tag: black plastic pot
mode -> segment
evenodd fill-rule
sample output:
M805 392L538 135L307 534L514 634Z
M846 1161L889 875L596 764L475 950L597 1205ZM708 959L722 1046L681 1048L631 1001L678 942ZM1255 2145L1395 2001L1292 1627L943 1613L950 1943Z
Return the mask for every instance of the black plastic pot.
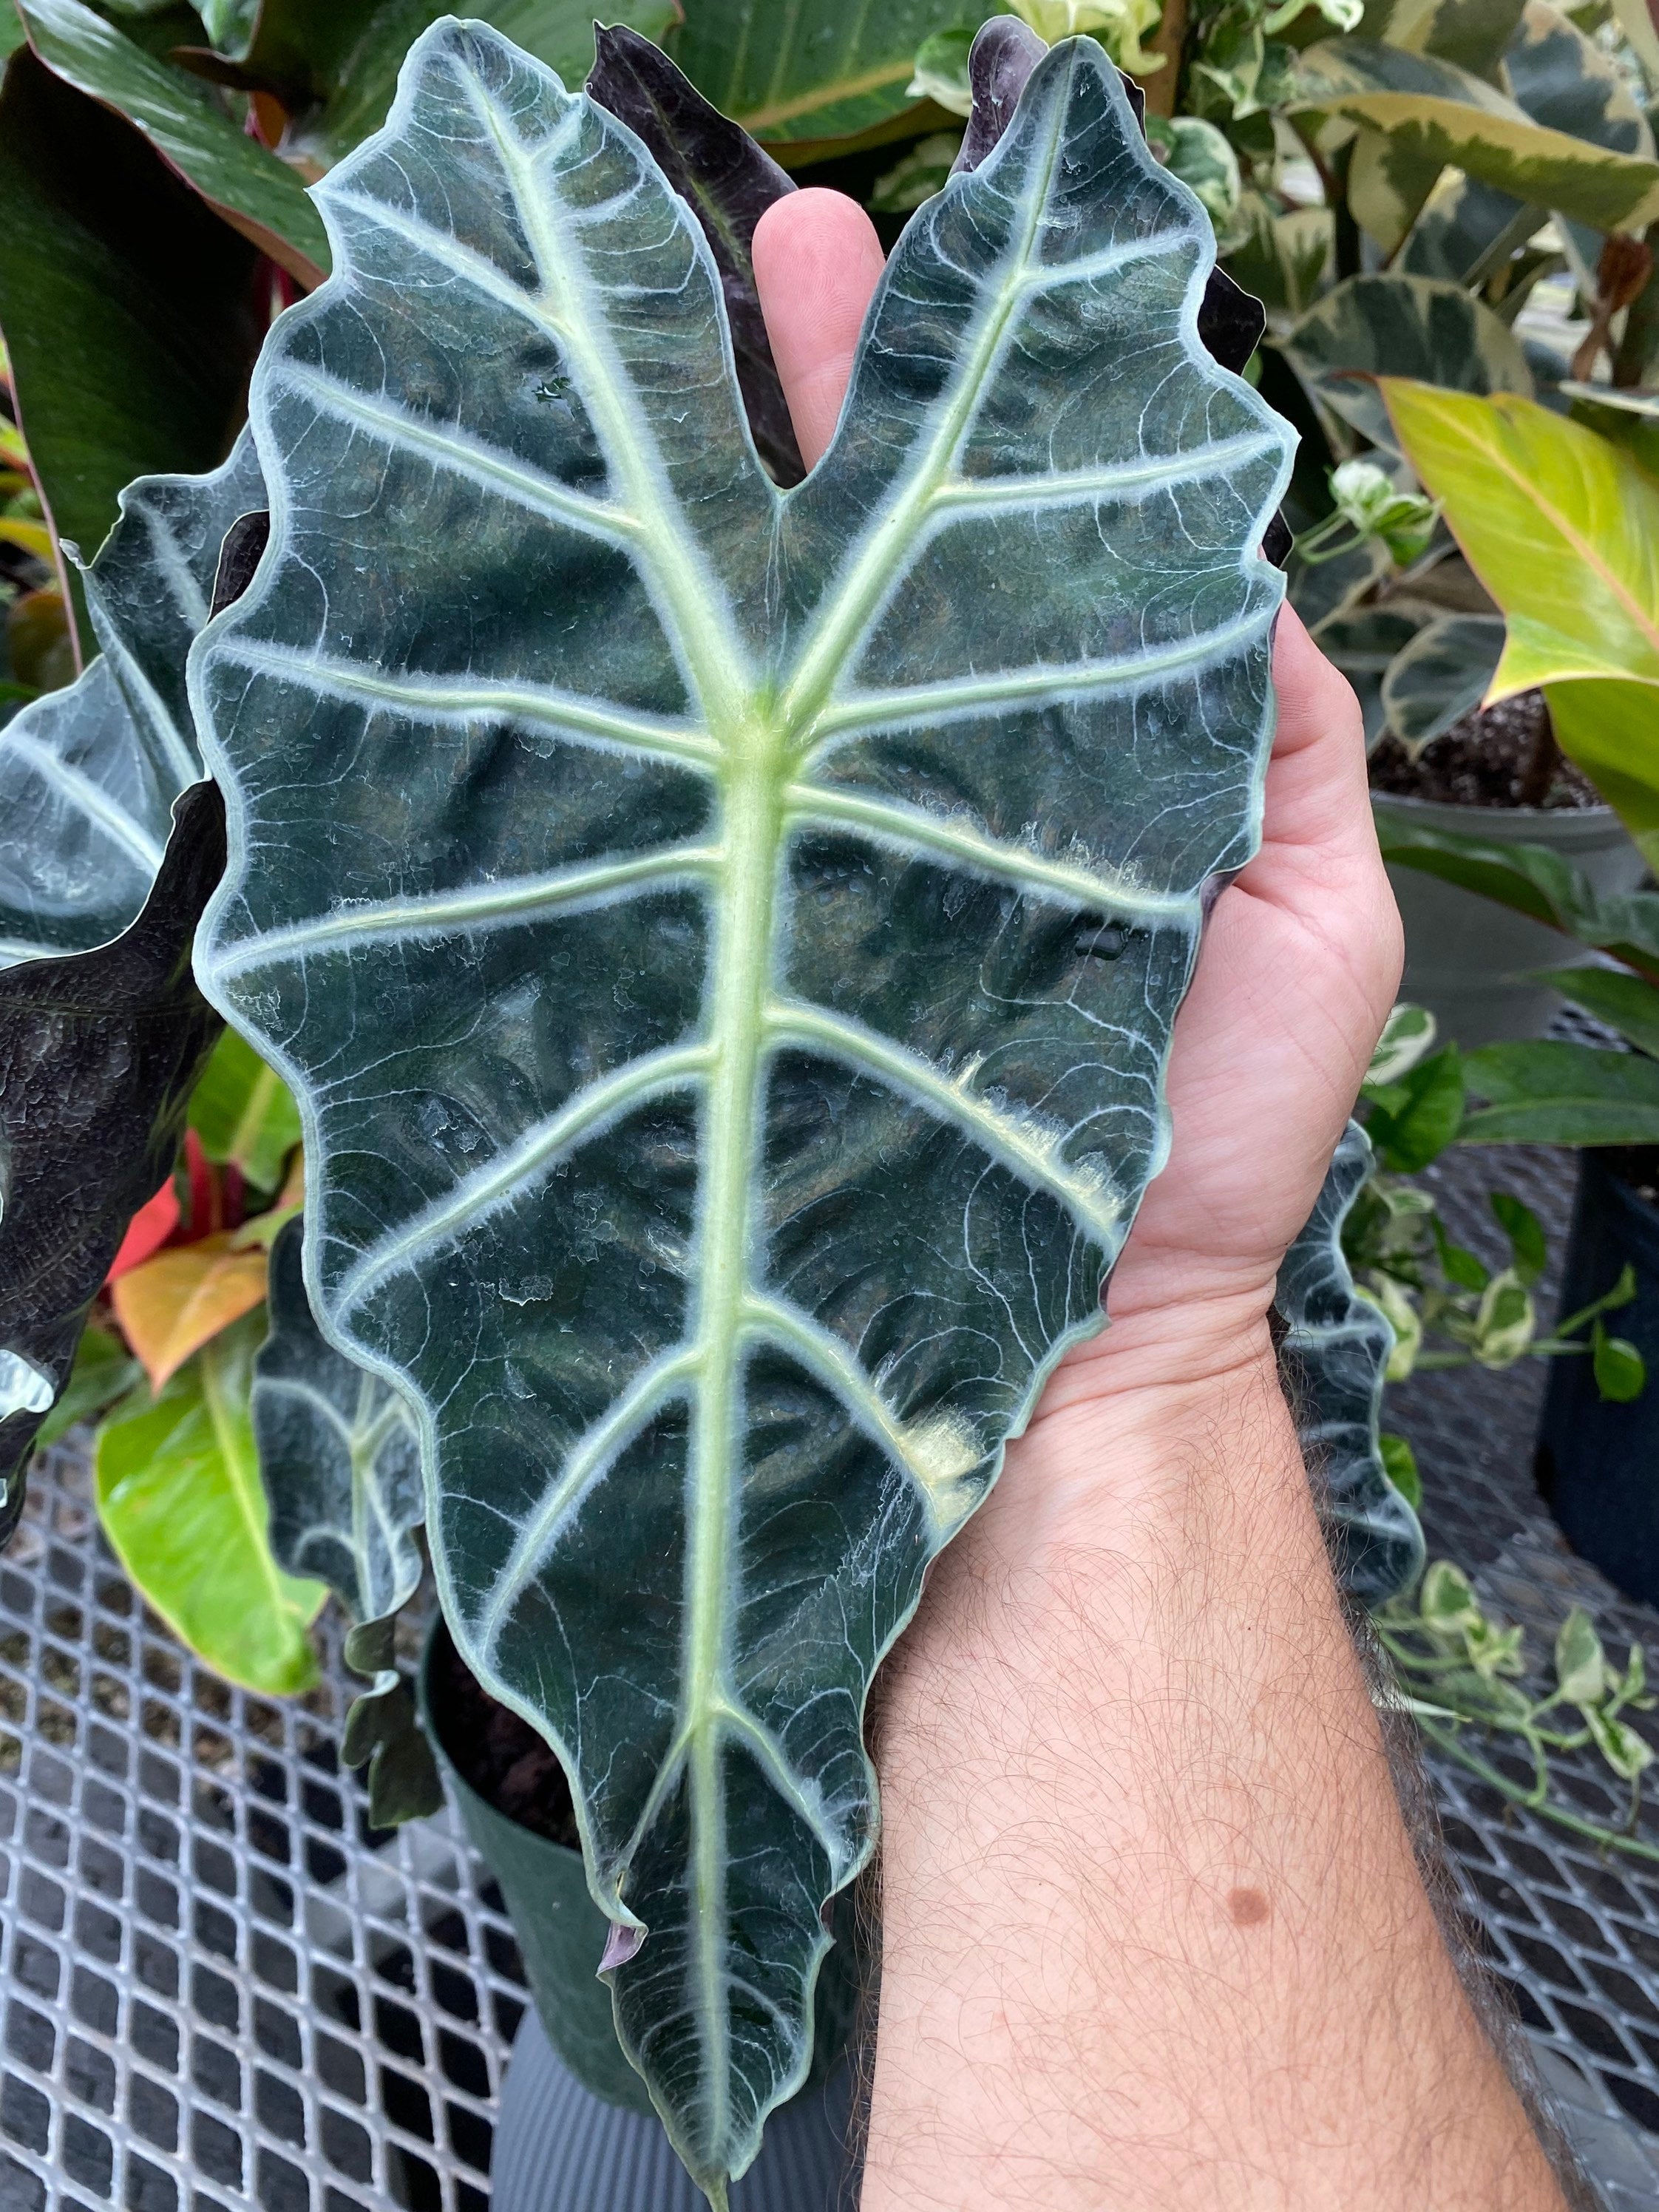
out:
M1553 1359L1534 1463L1538 1486L1571 1547L1630 1596L1659 1603L1659 1209L1620 1179L1603 1153L1583 1152L1566 1260L1561 1311L1568 1316L1608 1291L1627 1263L1635 1271L1636 1300L1608 1317L1608 1326L1635 1344L1647 1363L1649 1382L1640 1396L1625 1404L1601 1401L1587 1355Z
M470 1838L499 1886L520 1946L534 2003L517 2036L494 2150L495 2201L512 2212L701 2212L705 2202L673 2154L648 2096L616 2038L610 1989L598 1977L609 1925L587 1889L581 1856L507 1818L460 1776L434 1723L431 1678L434 1649L445 1633L440 1620L427 1638L418 1683L421 1715ZM772 2116L757 2161L732 2191L732 2212L833 2212L840 2199L850 2100L849 2066L843 2061L855 2014L856 1982L848 1957L850 1905L838 1916L837 1944L819 1974L813 2078L797 2097Z

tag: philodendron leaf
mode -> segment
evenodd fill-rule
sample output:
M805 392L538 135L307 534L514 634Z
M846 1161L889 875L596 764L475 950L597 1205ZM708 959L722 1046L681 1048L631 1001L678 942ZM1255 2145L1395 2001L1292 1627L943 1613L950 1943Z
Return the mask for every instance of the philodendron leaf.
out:
M56 76L125 118L218 214L307 288L319 282L327 268L327 240L300 175L234 120L204 84L152 56L79 0L15 0L34 52Z
M1628 453L1583 427L1529 401L1505 395L1489 399L1395 380L1382 387L1399 440L1420 478L1437 500L1469 562L1507 618L1507 640L1487 696L1496 701L1539 684L1548 687L1558 738L1651 855L1659 853L1659 489Z
M1285 1324L1279 1354L1291 1380L1300 1440L1319 1494L1337 1571L1344 1587L1369 1606L1377 1606L1413 1583L1424 1563L1423 1538L1415 1513L1386 1471L1378 1434L1381 1399L1395 1334L1378 1307L1358 1296L1341 1246L1342 1224L1371 1170L1371 1148L1362 1127L1351 1121L1338 1147L1312 1216L1285 1257L1278 1279L1274 1305Z
M8 62L0 103L0 325L9 355L13 386L43 498L58 533L91 558L117 520L118 493L136 478L157 471L209 471L221 460L234 434L263 329L254 285L256 248L222 222L129 125L58 79L27 51Z
M1340 116L1389 135L1402 156L1436 172L1447 164L1540 209L1552 209L1597 229L1641 228L1659 216L1659 163L1649 155L1624 153L1534 121L1523 108L1482 80L1446 62L1365 39L1350 38L1322 43L1303 54L1292 111Z
M200 1657L228 1680L268 1694L288 1694L307 1689L317 1677L315 1659L307 1632L327 1594L320 1583L291 1578L276 1564L266 1538L266 1513L248 1407L253 1354L263 1334L263 1318L252 1315L222 1333L170 1380L153 1403L142 1395L117 1411L99 1431L95 1462L97 1503L106 1534L143 1595Z
M442 1800L434 1763L420 1730L411 1697L395 1666L392 1632L396 1616L418 1588L424 1565L415 1534L426 1510L416 1427L402 1400L384 1380L344 1358L317 1331L302 1279L301 1223L296 1218L280 1232L270 1255L269 1336L256 1358L251 1411L269 1510L273 1556L289 1574L321 1577L350 1613L356 1625L347 1644L347 1662L374 1681L347 1717L347 1764L368 1763L371 1817L381 1827L434 1809Z
M1381 696L1389 729L1414 757L1467 713L1478 707L1488 689L1503 650L1505 627L1500 617L1462 615L1445 617L1422 628L1392 660L1382 683Z
M0 1543L10 1535L23 1503L23 1469L43 1419L69 1378L82 1325L132 1216L164 1181L174 1158L189 1094L220 1026L192 981L189 951L198 918L224 865L223 812L216 791L204 784L181 798L163 864L140 917L112 945L72 957L28 961L0 974Z
M669 182L696 212L719 270L739 386L755 445L775 480L785 487L799 482L805 471L769 343L754 277L750 242L759 217L772 203L796 189L786 173L740 128L708 103L659 46L625 27L599 27L595 33L596 55L586 92L641 137Z
M1456 284L1382 272L1346 279L1318 301L1281 341L1285 353L1318 397L1376 443L1392 449L1397 443L1376 380L1380 377L1408 378L1464 392L1534 393L1534 380L1519 341L1490 309Z
M823 1905L868 1856L876 1810L860 1721L872 1673L916 1604L927 1562L975 1506L1062 1348L1100 1326L1100 1285L1164 1147L1160 1077L1209 882L1253 849L1269 722L1268 637L1281 581L1253 552L1288 473L1284 427L1193 335L1213 241L1202 210L1149 156L1115 70L1088 40L1046 55L994 155L914 216L873 302L835 443L787 494L757 466L731 373L718 276L696 221L629 131L486 31L441 25L414 50L387 131L319 187L339 273L275 328L252 397L274 533L251 595L198 647L191 681L234 823L235 863L198 951L204 985L296 1090L306 1127L307 1282L328 1340L398 1382L419 1410L439 1591L467 1664L556 1745L571 1776L594 1894L622 1932L611 1972L619 2031L690 2166L714 2198L752 2157L765 2113L805 2078Z
M184 684L189 644L207 621L222 541L237 517L265 503L252 442L245 436L224 466L206 477L155 477L133 484L121 494L118 521L84 579L88 607L102 653L72 687L41 696L0 730L0 817L7 825L0 853L0 966L43 955L76 952L109 943L136 920L156 877L179 794L204 775Z

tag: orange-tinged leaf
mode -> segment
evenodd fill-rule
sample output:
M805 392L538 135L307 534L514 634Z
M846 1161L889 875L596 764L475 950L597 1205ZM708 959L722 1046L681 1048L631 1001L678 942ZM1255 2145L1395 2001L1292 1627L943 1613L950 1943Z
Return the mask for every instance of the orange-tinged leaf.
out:
M165 1250L118 1278L111 1292L118 1320L156 1390L194 1352L260 1303L266 1294L267 1258L264 1249L233 1249L229 1235L222 1232L189 1245Z

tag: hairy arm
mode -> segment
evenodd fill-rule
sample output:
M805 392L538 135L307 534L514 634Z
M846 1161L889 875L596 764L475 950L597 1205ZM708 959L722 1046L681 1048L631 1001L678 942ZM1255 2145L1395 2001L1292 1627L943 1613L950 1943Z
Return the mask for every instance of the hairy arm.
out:
M1063 1363L988 1504L935 1567L924 1609L883 1677L883 1969L863 2212L1030 2206L1049 2212L1559 2212L1564 2202L1521 2101L1456 1973L1413 1856L1360 1662L1346 1630L1273 1355L1267 1318L1283 1252L1308 1215L1399 976L1399 930L1371 828L1352 696L1287 613L1275 653L1279 712L1261 854L1218 900L1177 1030L1169 1085L1175 1144L1111 1282L1109 1331ZM880 253L866 216L838 194L803 191L768 210L754 246L767 323L809 465L830 438Z

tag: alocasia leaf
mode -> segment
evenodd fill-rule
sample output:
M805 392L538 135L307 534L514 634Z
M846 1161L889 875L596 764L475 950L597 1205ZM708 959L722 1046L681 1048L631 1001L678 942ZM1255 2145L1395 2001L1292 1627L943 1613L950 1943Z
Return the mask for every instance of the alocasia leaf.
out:
M595 29L595 63L586 82L587 93L640 136L668 180L696 212L720 272L739 387L756 447L776 482L787 488L805 473L769 343L754 277L751 246L755 228L765 209L796 188L785 172L740 128L708 103L659 46L624 26Z
M1385 1473L1378 1437L1378 1415L1393 1332L1381 1312L1358 1294L1342 1247L1342 1224L1371 1168L1371 1148L1363 1129L1351 1121L1333 1160L1314 1212L1286 1255L1279 1276L1274 1304L1285 1326L1278 1350L1291 1382L1300 1440L1316 1488L1340 1580L1368 1606L1379 1605L1413 1583L1424 1563L1423 1537L1415 1514Z
M223 812L216 791L202 784L180 799L165 860L138 920L111 945L75 956L26 961L0 974L0 1543L11 1534L24 1501L23 1470L42 1420L69 1377L82 1328L132 1215L152 1196L173 1164L190 1091L220 1027L192 981L189 951L198 918L224 865Z
M876 1812L860 1723L871 1675L915 1605L926 1563L974 1509L1063 1347L1100 1326L1100 1285L1166 1147L1161 1075L1209 881L1254 849L1270 722L1269 634L1283 583L1255 554L1289 470L1285 428L1195 343L1193 317L1214 248L1203 210L1148 155L1115 70L1088 40L1046 56L994 154L913 217L874 301L831 450L787 494L757 466L731 371L718 274L695 219L627 131L487 31L448 25L416 47L386 131L319 186L337 275L275 328L252 395L274 538L249 597L198 646L191 682L233 824L234 865L198 949L203 985L296 1091L306 1129L307 1285L328 1340L399 1386L418 1409L440 1595L468 1665L554 1742L570 1771L594 1893L619 1929L611 1968L619 2030L690 2167L716 2201L753 2155L765 2113L806 2076L823 1905L868 1856Z
M257 249L219 219L129 125L57 78L25 51L9 61L0 101L0 326L8 346L19 410L46 504L57 531L90 559L117 519L118 493L136 478L155 471L212 470L232 445L263 328L253 281Z
M308 1688L316 1678L316 1662L307 1631L327 1595L321 1583L292 1578L273 1559L267 1537L267 1513L249 1413L252 1359L264 1328L262 1317L251 1315L221 1334L168 1382L153 1403L141 1392L106 1420L98 1434L95 1459L96 1497L103 1528L127 1572L148 1601L206 1662L228 1679L267 1694L289 1694Z
M436 1808L442 1798L434 1762L421 1733L412 1698L394 1665L392 1628L421 1582L424 1562L415 1535L426 1510L416 1427L399 1396L384 1380L346 1359L325 1340L314 1324L302 1278L301 1222L295 1218L279 1234L270 1255L270 1333L256 1359L251 1412L270 1511L272 1553L288 1573L324 1579L349 1612L356 1624L347 1640L347 1662L374 1681L347 1717L347 1763L368 1763L372 1820L382 1827Z
M301 176L223 111L205 85L150 55L79 0L15 0L34 52L54 74L126 119L210 207L307 288L319 282L327 268L327 242Z
M188 646L207 620L223 540L238 517L265 503L252 442L245 436L224 466L206 477L156 477L130 485L121 495L118 521L84 577L88 605L102 653L72 687L40 697L0 730L0 814L8 831L0 849L0 969L17 960L85 951L112 940L136 919L156 877L179 794L204 775L184 684Z
M975 34L969 51L967 124L953 167L964 173L978 167L994 149L1012 119L1026 82L1046 50L1045 41L1015 15L994 15Z

